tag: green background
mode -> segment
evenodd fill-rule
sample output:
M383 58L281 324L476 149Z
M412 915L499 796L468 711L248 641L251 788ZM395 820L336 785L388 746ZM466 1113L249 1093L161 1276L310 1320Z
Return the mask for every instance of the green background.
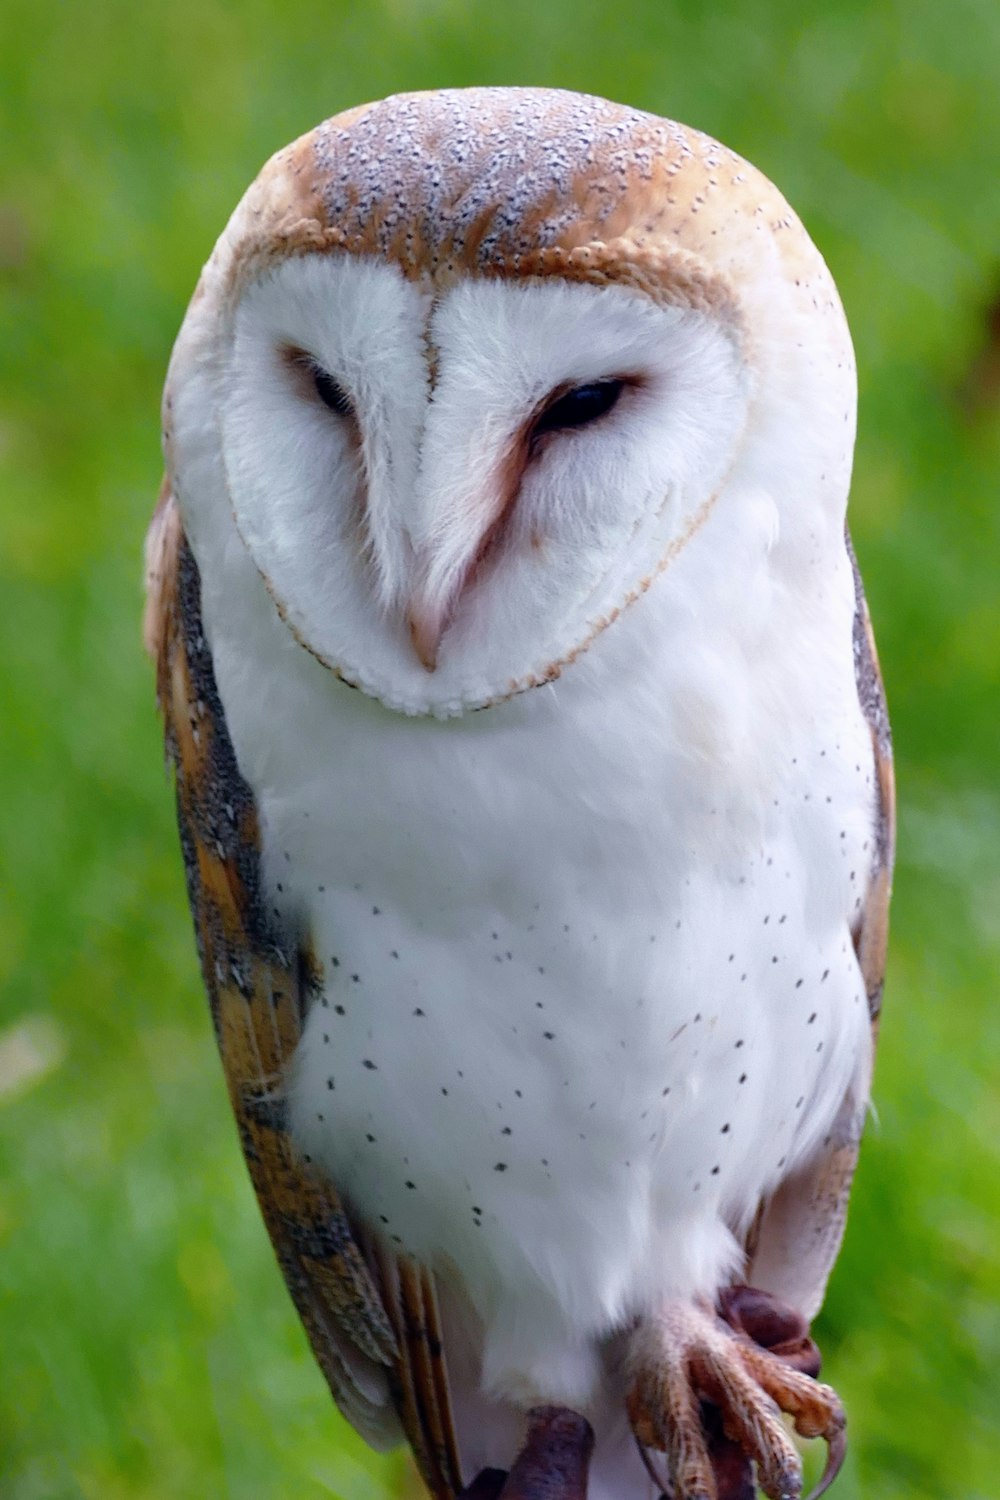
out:
M853 1441L838 1500L995 1500L1000 1491L1000 1105L998 1101L1000 898L998 763L1000 284L997 267L1000 11L994 0L818 6L589 0L374 0L295 4L181 0L158 6L5 0L0 29L0 1353L0 1494L4 1500L388 1497L412 1487L402 1460L374 1460L335 1418L271 1259L240 1161L195 966L150 671L139 651L140 544L159 480L158 393L170 346L201 264L241 191L272 150L341 107L399 89L488 82L554 84L601 93L696 124L746 154L784 189L824 251L843 293L858 348L862 408L852 515L894 715L902 812L892 953L876 1100L846 1242L819 1330L829 1373L849 1404Z

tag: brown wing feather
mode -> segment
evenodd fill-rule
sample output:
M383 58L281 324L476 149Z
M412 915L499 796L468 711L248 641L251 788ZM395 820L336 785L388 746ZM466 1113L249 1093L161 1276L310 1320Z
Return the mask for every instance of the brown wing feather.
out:
M151 526L147 546L146 645L156 662L158 698L164 718L168 759L175 769L180 832L202 969L240 1140L263 1216L285 1278L331 1392L348 1419L380 1447L395 1436L390 1396L433 1495L449 1500L462 1486L433 1283L427 1271L383 1253L366 1261L338 1195L294 1150L287 1128L284 1081L318 977L307 946L277 928L264 907L259 881L260 837L254 798L239 772L218 697L209 649L201 628L199 576L175 506L165 486Z
M881 1010L888 937L888 920L895 847L896 804L892 744L888 713L870 616L854 551L848 535L847 544L854 574L856 602L854 629L855 674L861 704L871 731L876 782L875 854L866 897L854 935L855 946L865 983L873 1029L876 1033Z
M400 1261L400 1283L402 1312L401 1327L404 1333L409 1379L417 1399L420 1429L429 1452L430 1462L425 1471L441 1478L445 1494L462 1489L460 1464L450 1410L450 1398L434 1280L424 1267L412 1260Z
M857 1096L850 1094L816 1158L783 1182L762 1209L748 1244L748 1281L783 1298L811 1319L818 1310L843 1237L849 1197L868 1103L866 1086ZM895 789L889 720L868 609L854 552L848 535L847 545L855 580L854 660L859 699L871 731L875 780L874 853L866 893L852 936L866 988L874 1042L877 1038L887 947L889 906L895 839Z
M396 1406L422 1476L435 1500L452 1500L462 1489L461 1467L451 1412L450 1392L433 1277L412 1258L391 1256L381 1243L373 1252L390 1321L398 1332L400 1344L399 1356L390 1376Z

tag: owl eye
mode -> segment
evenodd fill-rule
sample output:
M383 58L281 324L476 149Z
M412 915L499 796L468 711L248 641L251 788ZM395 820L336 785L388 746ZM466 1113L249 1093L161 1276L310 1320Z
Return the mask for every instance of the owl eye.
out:
M319 364L312 362L311 367L312 380L316 393L326 407L340 416L348 416L352 414L352 405L348 396L334 378Z
M299 392L307 397L313 394L330 410L340 417L353 417L354 409L350 397L340 384L319 362L314 356L302 348L292 344L279 345L277 353L291 375Z
M561 395L544 409L534 423L532 430L533 439L551 432L582 427L595 421L612 410L619 400L626 383L624 379L612 378L583 384L572 388Z

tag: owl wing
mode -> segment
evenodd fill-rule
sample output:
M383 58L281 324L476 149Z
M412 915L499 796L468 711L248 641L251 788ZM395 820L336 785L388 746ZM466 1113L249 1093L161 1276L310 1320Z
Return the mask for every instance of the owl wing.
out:
M288 1287L334 1399L348 1420L376 1447L387 1447L405 1432L432 1495L449 1500L461 1487L434 1283L427 1270L372 1243L363 1247L332 1184L316 1175L292 1144L287 1121L285 1078L318 982L308 943L282 929L264 903L260 874L261 835L252 791L240 775L215 682L211 653L202 630L200 578L175 502L165 484L147 539L146 647L156 664L158 701L164 720L167 757L174 770L180 835L201 966L239 1138L265 1223Z
M810 1319L818 1312L843 1237L847 1206L868 1104L869 1078L846 1097L837 1120L816 1156L802 1168L785 1179L763 1207L748 1243L749 1283L772 1292L800 1310ZM859 700L871 732L875 793L873 857L867 888L852 936L867 994L874 1050L880 1017L888 933L888 915L895 840L895 790L890 725L871 623L856 558L848 534L846 543L854 575L856 601L853 634L855 674Z

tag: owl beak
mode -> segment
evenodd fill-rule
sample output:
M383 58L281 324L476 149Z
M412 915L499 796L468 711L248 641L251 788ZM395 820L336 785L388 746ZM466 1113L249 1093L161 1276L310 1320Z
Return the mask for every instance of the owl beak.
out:
M427 672L431 673L436 670L438 653L441 638L448 622L449 611L447 606L440 608L424 605L411 608L408 618L410 633L416 655Z
M427 672L434 672L437 668L441 641L453 621L460 602L475 574L479 556L478 552L469 560L460 561L441 582L434 575L432 558L417 573L417 581L410 599L407 621L415 653Z

